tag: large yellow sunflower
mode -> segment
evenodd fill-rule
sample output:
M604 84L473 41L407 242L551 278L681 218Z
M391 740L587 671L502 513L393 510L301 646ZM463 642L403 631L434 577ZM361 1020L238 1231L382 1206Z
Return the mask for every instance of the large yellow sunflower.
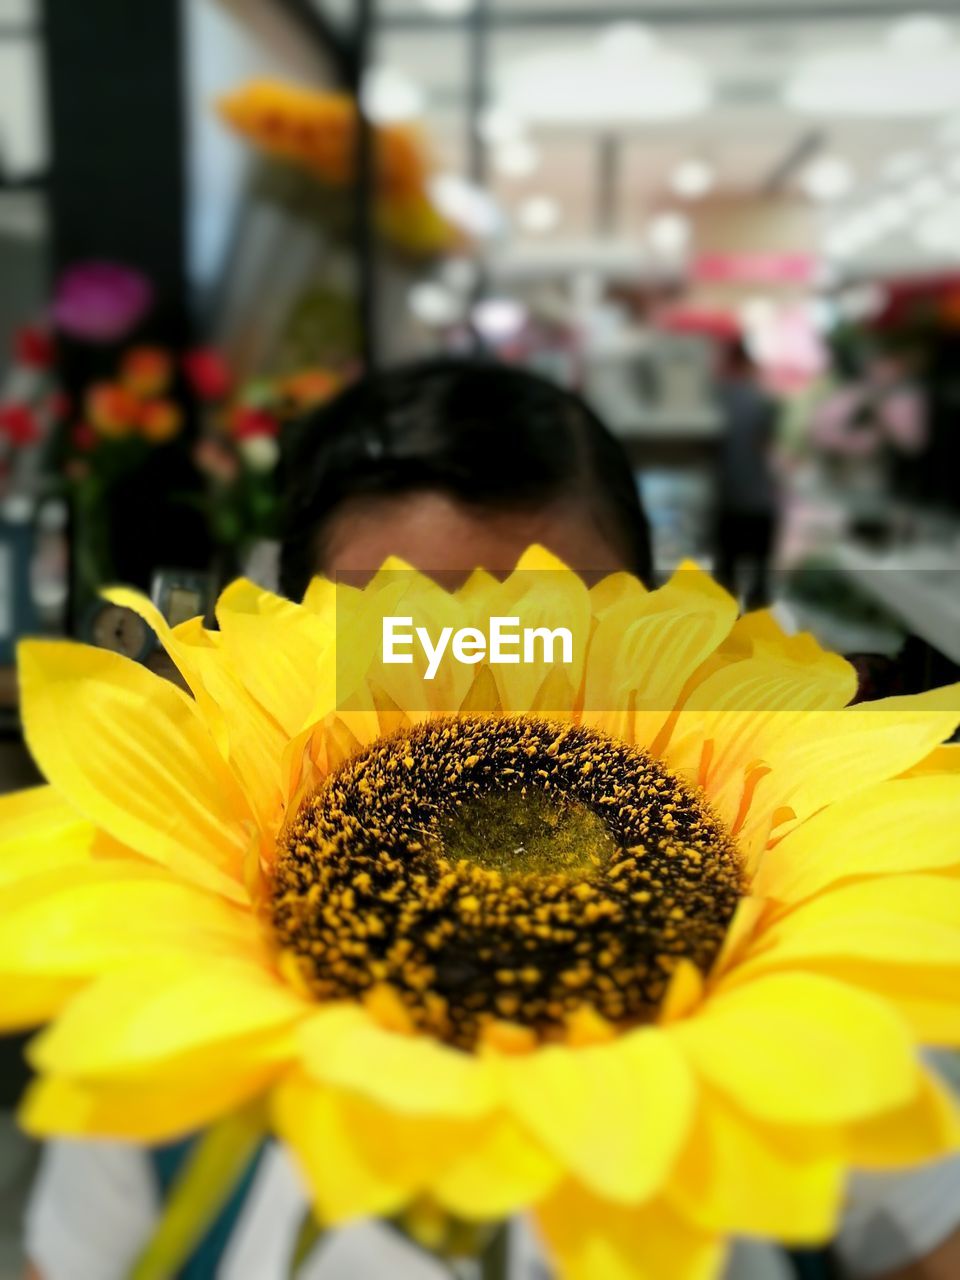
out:
M239 581L221 596L215 633L196 620L169 630L145 599L112 591L155 626L193 696L119 656L67 642L29 641L19 654L25 736L50 785L4 799L0 873L0 1020L10 1028L52 1021L28 1050L37 1074L21 1113L33 1134L106 1135L148 1142L178 1136L262 1099L273 1132L293 1150L323 1224L428 1204L460 1220L495 1221L529 1211L561 1274L574 1280L705 1280L716 1275L733 1232L811 1243L830 1236L849 1169L909 1166L958 1148L956 1109L917 1057L917 1045L960 1042L960 749L941 745L960 721L960 687L851 708L852 668L804 636L786 637L767 612L737 619L734 602L705 575L686 567L656 592L621 574L591 588L536 548L503 584L480 572L453 595L415 574L383 571L363 593L316 580L299 606ZM568 623L583 640L572 664L555 668L453 664L427 683L421 661L387 668L377 661L377 617L415 612L453 626L511 614L532 625Z

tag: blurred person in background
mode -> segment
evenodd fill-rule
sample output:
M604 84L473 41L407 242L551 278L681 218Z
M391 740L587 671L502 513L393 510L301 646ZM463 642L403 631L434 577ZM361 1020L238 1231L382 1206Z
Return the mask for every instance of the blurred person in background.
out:
M716 393L722 420L717 489L716 576L749 610L770 603L770 570L776 534L777 494L773 465L773 449L780 410L779 403L762 388L754 361L742 340L733 341L724 353Z
M531 542L541 542L589 580L622 570L649 580L649 536L629 464L617 441L579 398L525 372L466 361L430 361L362 380L307 418L288 455L288 531L281 554L282 588L296 600L316 572L365 580L391 554L449 583L461 580L478 564L508 571ZM117 1142L52 1142L47 1146L28 1213L26 1250L33 1264L29 1280L122 1280L154 1228L166 1189L190 1146L183 1143L151 1152ZM915 1174L856 1181L835 1255L847 1270L835 1272L825 1255L795 1257L763 1244L737 1245L725 1280L825 1280L837 1274L893 1280L955 1280L960 1273L960 1163L948 1163ZM267 1146L181 1276L188 1280L284 1280L307 1202L283 1150ZM440 1280L450 1272L383 1223L360 1223L325 1235L297 1272L301 1280ZM521 1226L511 1232L509 1280L547 1280L549 1273L533 1236Z

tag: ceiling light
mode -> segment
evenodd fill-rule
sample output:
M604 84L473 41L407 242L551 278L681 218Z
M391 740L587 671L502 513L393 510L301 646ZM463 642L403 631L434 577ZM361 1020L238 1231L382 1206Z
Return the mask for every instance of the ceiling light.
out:
M522 140L524 132L524 123L517 115L498 106L489 108L481 113L477 127L478 133L487 144L496 145Z
M824 245L827 255L832 258L841 259L853 256L859 251L860 243L859 238L843 230L838 230L827 237Z
M893 154L884 160L881 167L881 173L884 178L893 181L901 181L914 176L922 170L928 162L927 156L923 152L917 151L902 151Z
M910 117L936 115L960 108L960 49L949 43L930 50L906 51L886 45L863 49L829 51L805 60L787 83L784 93L785 102L795 110L814 115L861 117Z
M483 239L492 237L503 230L503 218L499 207L490 194L478 186L455 174L443 173L432 176L428 181L429 194L436 208L451 221L472 236Z
M461 318L463 307L461 300L454 292L437 282L427 281L412 285L407 296L408 307L416 318L429 327L447 327Z
M671 176L670 183L675 194L688 199L698 199L709 193L715 185L716 177L713 167L703 160L692 158L684 161L676 167Z
M888 195L871 207L871 214L876 225L886 231L891 230L902 223L909 215L909 202L900 197Z
M801 178L801 184L806 194L812 199L825 202L835 200L847 194L853 185L854 175L850 165L839 157L826 155L816 159L806 167Z
M507 298L488 298L477 303L473 309L472 316L474 325L481 334L491 341L503 341L513 336L522 329L527 319L527 309L518 300Z
M960 201L954 201L928 214L920 223L916 230L916 241L924 248L932 251L945 253L954 258L960 257L960 242L957 235L957 228L960 223Z
M532 234L544 234L552 230L560 223L561 211L557 202L550 197L541 195L528 198L520 204L517 214L517 220L522 229Z
M377 124L387 124L409 121L422 115L425 101L423 92L418 85L403 73L389 67L371 67L364 73L361 89L361 100L364 112L371 121Z
M598 36L597 45L602 54L609 58L620 60L633 60L649 57L658 47L658 40L651 28L641 23L629 21L611 23Z
M645 59L641 70L634 59L612 59L594 45L583 48L556 48L519 58L506 67L501 84L500 102L504 110L531 122L578 127L621 126L688 117L704 111L712 99L712 87L702 65L693 59L660 46Z
M421 7L428 12L441 16L463 16L472 9L474 0L420 0Z
M960 115L956 115L949 118L943 123L938 131L938 135L943 142L950 144L960 140Z
M938 50L951 41L952 33L950 25L941 18L933 14L916 13L907 15L895 21L889 28L886 39L889 47L905 53L916 53Z
M524 139L517 139L503 143L493 154L494 167L500 174L510 177L525 177L535 172L539 165L540 159L539 151L533 144Z
M478 265L473 259L466 257L453 257L445 260L441 268L442 279L449 288L460 293L470 292L476 285L478 277Z
M649 224L647 236L651 248L660 255L673 256L682 253L688 246L692 230L690 220L682 214L675 212L664 212L654 217Z
M911 208L921 209L930 207L940 202L947 195L947 189L945 185L940 179L931 176L918 179L909 185L903 192L903 198Z

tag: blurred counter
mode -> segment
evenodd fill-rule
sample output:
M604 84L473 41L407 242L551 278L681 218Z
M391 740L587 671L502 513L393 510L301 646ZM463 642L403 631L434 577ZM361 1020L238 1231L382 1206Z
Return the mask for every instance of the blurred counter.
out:
M905 624L908 630L955 663L960 664L960 550L949 551L941 542L875 553L856 544L838 543L834 552L836 566L865 593L882 605Z

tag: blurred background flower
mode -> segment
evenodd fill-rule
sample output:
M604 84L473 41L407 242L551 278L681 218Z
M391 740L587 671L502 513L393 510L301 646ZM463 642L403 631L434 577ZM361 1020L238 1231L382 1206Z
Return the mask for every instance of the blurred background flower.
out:
M142 273L117 263L102 261L92 261L73 264L60 276L55 289L50 314L58 329L68 336L84 341L99 343L115 342L131 331L147 313L153 296L152 285Z

